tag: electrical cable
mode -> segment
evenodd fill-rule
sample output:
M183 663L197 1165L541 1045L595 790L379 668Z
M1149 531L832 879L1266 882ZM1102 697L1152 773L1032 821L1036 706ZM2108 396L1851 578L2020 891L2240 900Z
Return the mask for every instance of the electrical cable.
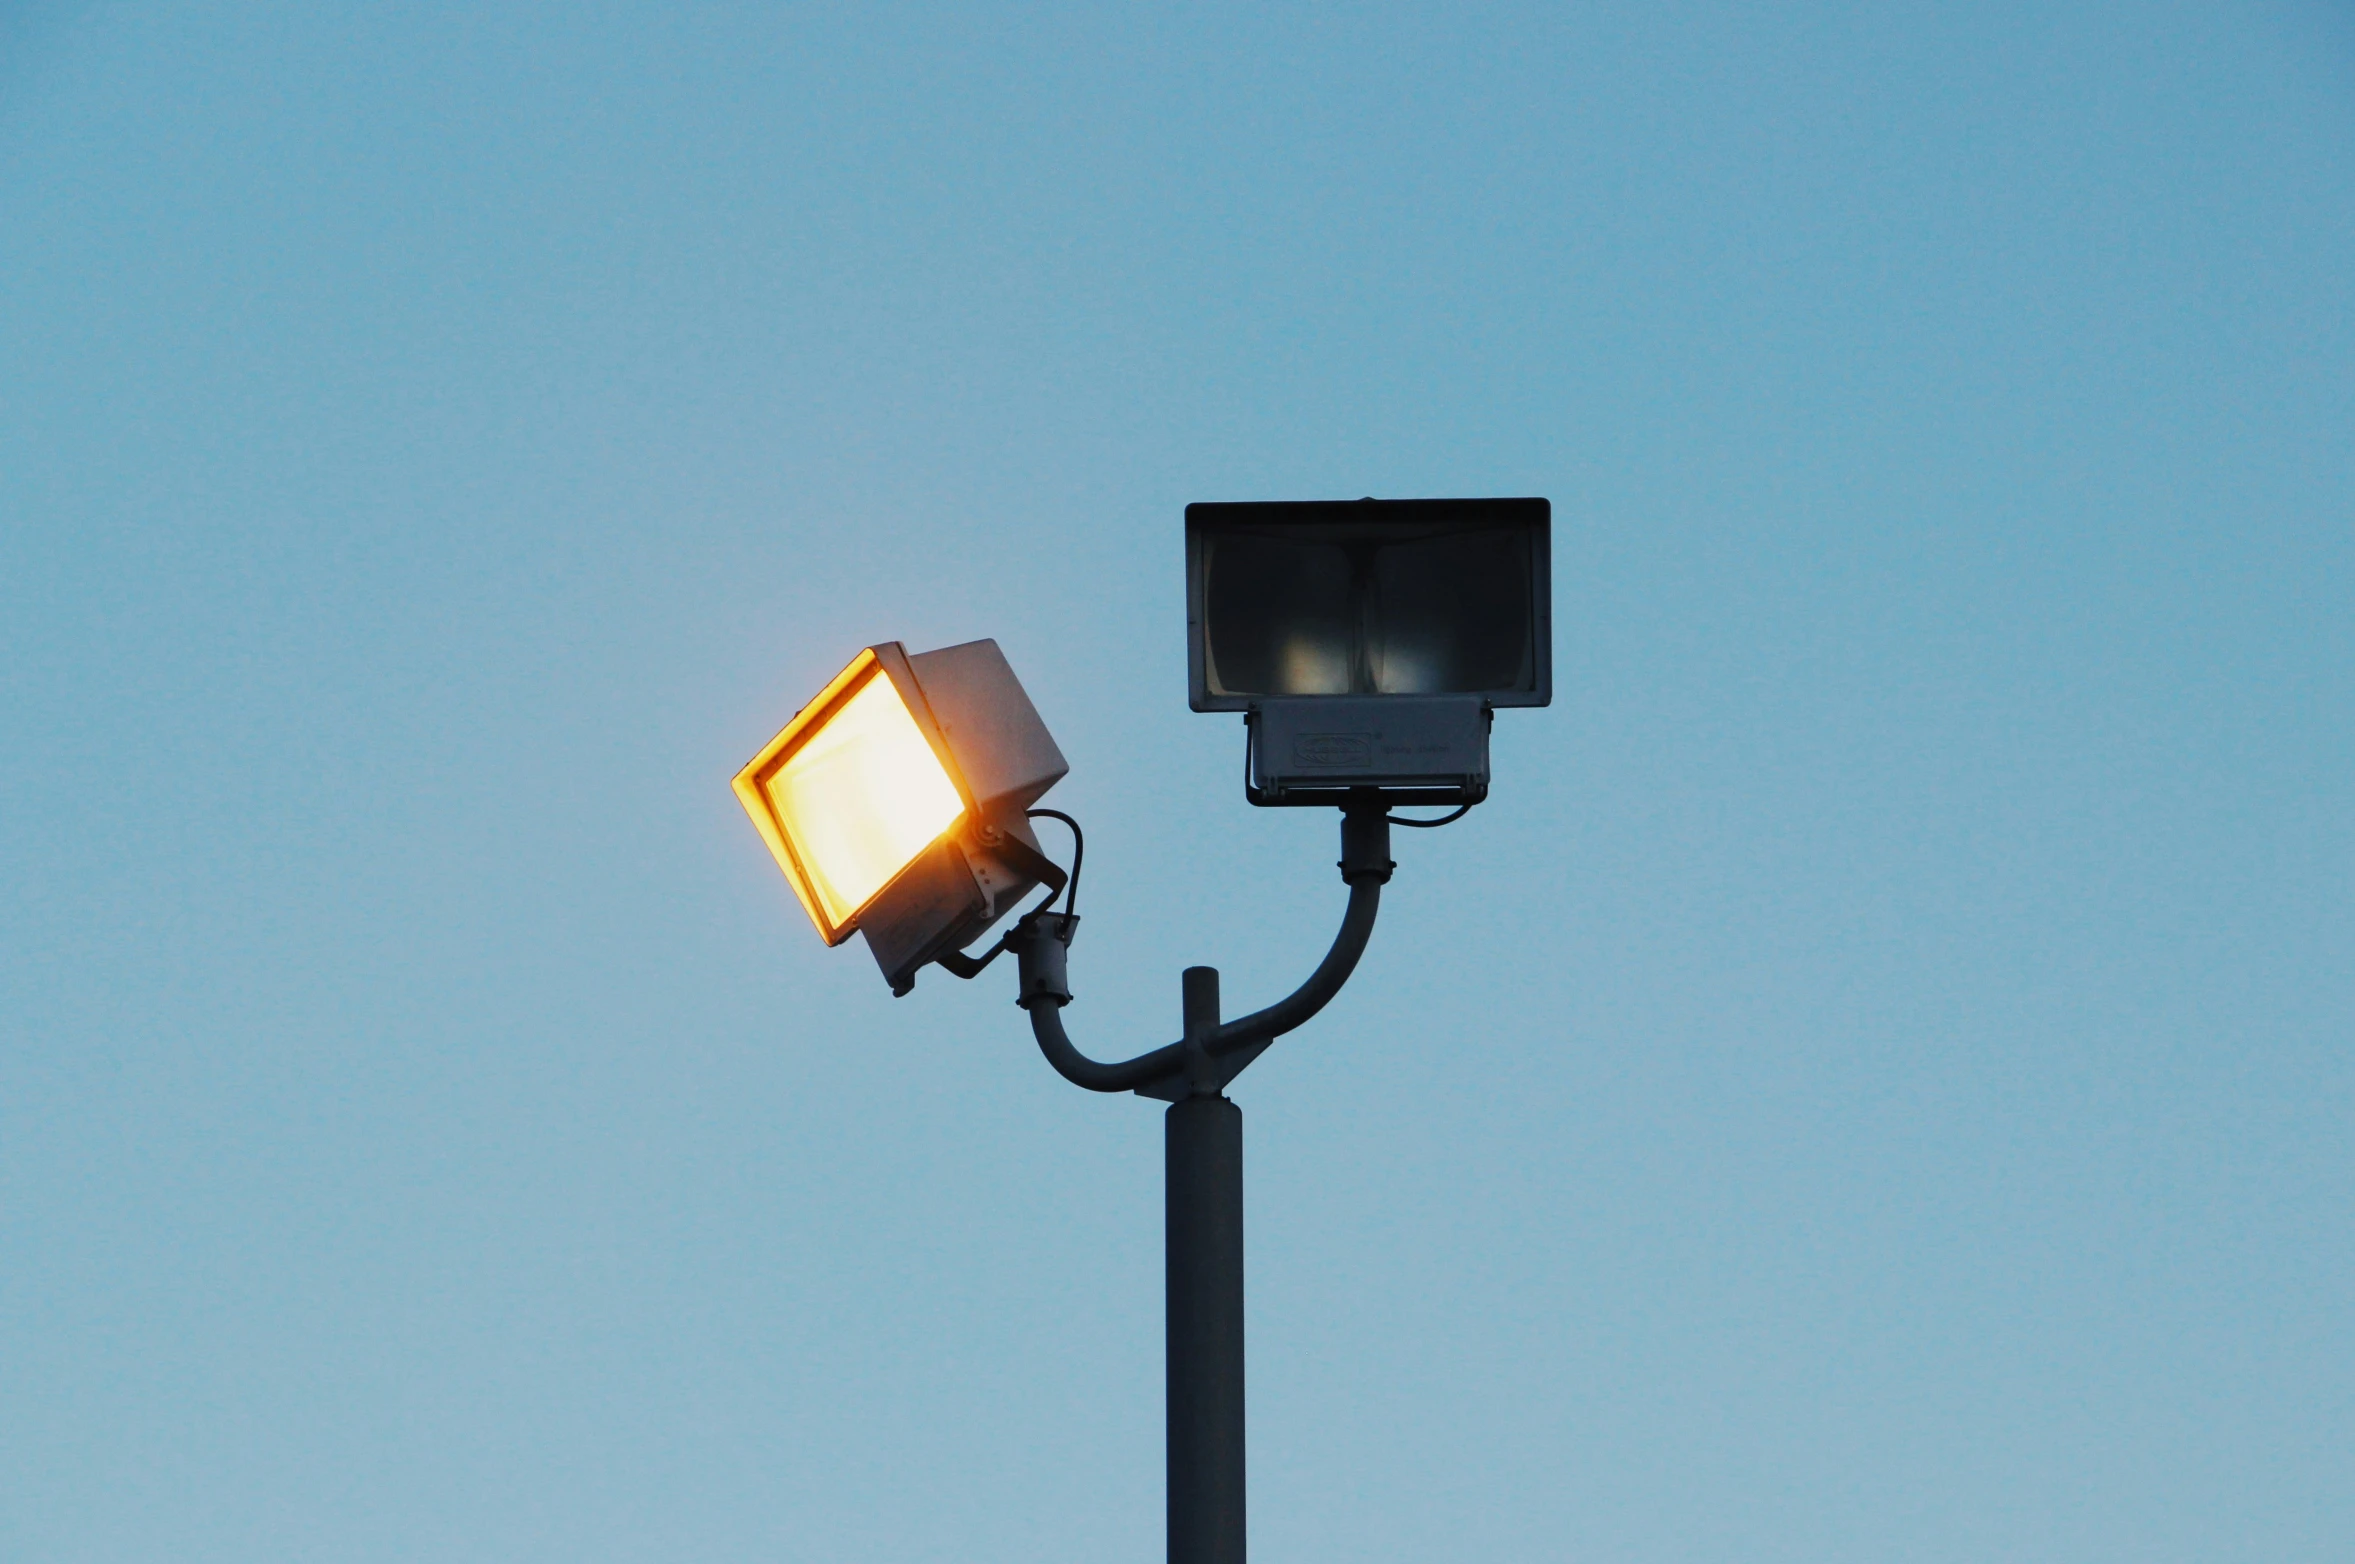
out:
M1387 814L1384 819L1390 824L1412 828L1434 828L1454 822L1469 813L1473 805L1468 802L1448 814L1434 819L1411 819Z
M1026 818L1054 818L1068 827L1074 836L1074 855L1071 867L1064 909L1064 916L1075 916L1076 893L1084 857L1084 837L1078 822L1068 814L1052 809L1031 809L1026 812Z

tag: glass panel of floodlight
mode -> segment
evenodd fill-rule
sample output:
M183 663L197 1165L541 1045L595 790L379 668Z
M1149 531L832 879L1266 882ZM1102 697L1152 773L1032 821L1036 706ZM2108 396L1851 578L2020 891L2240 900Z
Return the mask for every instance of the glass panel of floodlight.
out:
M787 756L764 785L784 832L832 926L844 924L914 858L957 822L964 809L957 789L889 678L879 671L866 680Z
M1527 529L1513 528L1446 533L1406 539L1370 549L1371 606L1366 660L1373 690L1385 694L1434 694L1527 689L1533 684L1531 558Z
M1358 652L1358 606L1349 551L1338 544L1238 533L1209 539L1205 586L1207 679L1219 694L1315 695L1349 693Z

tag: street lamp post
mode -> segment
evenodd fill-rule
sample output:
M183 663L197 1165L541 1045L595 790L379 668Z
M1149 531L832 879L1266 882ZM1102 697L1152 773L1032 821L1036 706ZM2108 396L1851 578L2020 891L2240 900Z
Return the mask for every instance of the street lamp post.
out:
M1242 1114L1223 1089L1277 1037L1306 1023L1337 993L1355 967L1371 936L1382 888L1390 876L1388 807L1371 791L1343 812L1341 873L1351 892L1341 929L1323 961L1302 987L1276 1005L1222 1025L1218 971L1194 966L1182 973L1182 1039L1116 1065L1095 1061L1077 1051L1064 1029L1060 1010L1071 998L1065 968L1075 920L1044 911L1025 918L1009 941L1020 965L1020 1000L1047 1061L1069 1081L1098 1092L1130 1091L1170 1101L1165 1122L1166 1425L1168 1557L1172 1564L1241 1564L1245 1557L1245 1405Z
M1263 807L1339 806L1346 911L1329 951L1301 987L1269 1007L1223 1021L1216 968L1184 970L1179 1040L1118 1063L1080 1052L1064 1027L1082 845L1076 820L1031 806L1068 768L993 641L911 656L891 642L864 651L738 773L736 791L823 937L832 944L862 933L896 995L929 963L971 979L1007 950L1016 956L1018 999L1047 1063L1076 1086L1164 1100L1168 1557L1172 1564L1243 1564L1246 1549L1242 1115L1224 1089L1278 1038L1308 1022L1337 994L1364 954L1390 874L1390 827L1444 825L1486 798L1492 712L1550 701L1549 506L1541 499L1189 506L1187 517L1190 705L1246 714L1248 800ZM1044 815L1064 821L1075 837L1069 872L1046 856L1028 822ZM965 953L1031 889L1048 892L979 957ZM1456 806L1438 819L1399 818L1389 811L1412 803Z

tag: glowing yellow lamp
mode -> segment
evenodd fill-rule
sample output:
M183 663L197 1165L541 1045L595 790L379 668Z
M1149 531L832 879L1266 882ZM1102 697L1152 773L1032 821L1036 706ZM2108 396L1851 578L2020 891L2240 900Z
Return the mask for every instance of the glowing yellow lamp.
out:
M762 786L807 885L805 893L823 908L822 925L843 926L910 861L964 815L964 806L951 779L889 680L869 674L821 723L805 731Z
M736 775L733 788L820 933L830 946L864 931L894 988L904 992L917 966L973 939L1029 888L1061 874L1040 854L1022 813L1068 769L994 641L978 641L910 657L897 642L863 650Z

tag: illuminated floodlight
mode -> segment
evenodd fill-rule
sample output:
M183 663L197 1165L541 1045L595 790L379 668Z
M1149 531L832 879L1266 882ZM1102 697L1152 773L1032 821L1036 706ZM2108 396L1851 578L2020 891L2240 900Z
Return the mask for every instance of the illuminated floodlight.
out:
M820 934L832 946L862 932L895 992L906 992L921 965L971 944L1034 886L1062 884L1062 872L1041 853L1024 811L1068 771L1067 764L994 641L983 640L910 657L898 642L869 646L813 699L734 777L734 790Z
M1489 717L1497 707L1546 706L1551 696L1550 504L1542 498L1192 504L1186 510L1190 704L1195 711L1246 711L1251 733L1246 795L1256 804L1330 804L1353 790L1379 789L1397 802L1476 803L1487 793Z

